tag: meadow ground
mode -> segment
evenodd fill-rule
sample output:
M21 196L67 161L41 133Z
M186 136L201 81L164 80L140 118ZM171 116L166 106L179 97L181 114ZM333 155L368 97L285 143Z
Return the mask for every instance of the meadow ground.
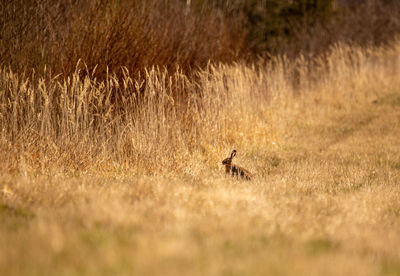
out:
M299 71L295 84L278 62L260 71L239 64L212 68L199 77L203 93L201 99L205 110L191 113L192 130L187 132L168 111L172 107L159 111L155 109L134 119L152 130L146 133L139 123L131 125L130 131L117 129L121 139L131 140L130 147L119 147L120 140L111 135L113 141L98 139L103 151L96 151L94 143L73 144L74 138L58 140L45 125L45 111L36 126L35 119L30 120L30 127L49 136L35 140L12 138L25 133L17 129L3 130L1 145L3 153L0 180L0 275L331 275L400 275L400 79L400 47L396 43L393 48L364 50L342 46L334 50L317 72ZM234 147L238 150L237 162L256 174L254 181L238 181L224 175L221 162ZM3 104L1 122L17 120ZM3 87L10 76L2 72ZM82 139L97 137L85 131ZM65 122L65 134L65 138L71 131ZM132 148L130 152L121 157L117 154ZM108 152L115 153L110 160L106 158ZM88 166L89 161L97 162L98 166Z

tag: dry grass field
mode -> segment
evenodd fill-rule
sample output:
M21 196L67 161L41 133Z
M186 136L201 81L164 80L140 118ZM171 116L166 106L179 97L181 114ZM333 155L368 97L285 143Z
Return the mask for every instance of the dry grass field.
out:
M251 66L214 64L199 72L194 80L189 80L178 70L171 75L158 68L149 68L142 80L132 79L126 70L123 80L111 75L103 82L77 72L67 79L47 73L41 78L16 74L4 67L0 72L0 275L400 275L400 42L384 48L362 48L340 45L331 48L324 59L299 58L295 61L276 58ZM241 181L225 176L221 162L234 148L238 151L236 162L255 173L255 181ZM110 96L120 94L119 100Z

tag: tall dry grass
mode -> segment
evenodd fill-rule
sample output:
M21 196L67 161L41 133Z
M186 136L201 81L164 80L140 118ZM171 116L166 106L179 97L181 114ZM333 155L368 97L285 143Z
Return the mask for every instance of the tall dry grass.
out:
M205 275L238 274L305 275L398 275L400 270L399 244L400 176L399 118L400 96L398 75L400 71L399 42L387 48L364 48L341 45L331 48L325 59L298 58L295 63L283 57L251 66L214 64L198 72L197 81L189 79L179 71L169 75L164 69L149 68L142 79L132 79L126 70L122 80L110 75L103 82L76 72L70 79L45 73L41 78L19 75L3 68L0 75L0 165L0 275L80 274L85 275ZM220 162L233 148L238 150L237 162L256 173L255 181L243 182L225 176ZM114 89L125 98L116 101L109 97ZM180 98L175 89L183 90L187 96Z
M377 5L358 6L339 24L327 29L319 26L298 35L303 44L278 44L287 53L248 63L236 60L244 44L240 22L224 17L221 10L186 9L186 1L79 1L4 1L0 3L0 26L0 38L0 254L0 275L161 275L264 275L398 275L400 271L399 245L400 241L400 147L398 134L400 130L400 41L379 47L365 46L365 41L383 42L395 32L397 24L396 9L387 11L384 2L370 0ZM226 177L220 161L234 148L238 151L236 161L256 175L254 181L245 182ZM354 36L364 47L333 42ZM298 55L300 48L312 51L322 49L322 55ZM355 32L353 26L361 26L367 21L372 25ZM331 36L312 36L318 29ZM385 23L390 24L387 31L377 34ZM381 12L391 17L375 17Z
M233 65L211 64L203 70L199 70L195 79L189 79L179 69L171 74L165 68L149 67L140 78L133 79L126 68L121 79L110 73L105 81L99 81L87 74L82 78L79 69L70 77L54 76L48 72L39 78L15 74L11 69L1 68L0 97L0 112L1 141L3 169L11 171L31 170L45 172L52 169L64 169L68 171L125 169L137 174L163 172L183 173L200 161L211 162L208 154L221 154L221 150L235 146L249 150L265 146L285 133L279 129L283 122L288 122L299 113L315 115L311 111L315 105L319 106L329 102L328 108L342 108L347 109L366 104L374 100L391 87L395 87L398 62L398 42L389 47L375 49L371 48L365 49L343 45L332 47L326 57L313 59L298 58L295 62L279 57L249 66L237 63ZM117 100L114 95L121 95Z

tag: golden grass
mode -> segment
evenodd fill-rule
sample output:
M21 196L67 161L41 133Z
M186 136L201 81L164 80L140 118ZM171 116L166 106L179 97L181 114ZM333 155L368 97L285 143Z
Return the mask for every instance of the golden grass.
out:
M160 69L149 69L141 88L140 81L130 79L128 74L119 82L111 76L104 82L80 78L78 73L68 80L49 76L35 83L4 69L0 73L1 174L0 179L0 275L82 274L161 275L400 275L400 139L400 80L400 43L387 48L363 49L341 45L333 48L326 59L308 61L301 58L294 63L278 58L259 66L231 65L213 65L198 73L197 82L187 79L177 71L172 77ZM257 174L254 182L238 181L225 176L220 162L234 148L238 150L237 162ZM126 97L117 105L106 96L114 89ZM186 93L184 98L173 92L177 89Z

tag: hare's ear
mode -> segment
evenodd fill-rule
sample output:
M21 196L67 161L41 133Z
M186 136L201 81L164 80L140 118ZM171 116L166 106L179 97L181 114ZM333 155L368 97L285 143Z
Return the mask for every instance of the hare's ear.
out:
M235 155L236 157L236 150L233 150L231 154L231 158L230 156L231 160Z

